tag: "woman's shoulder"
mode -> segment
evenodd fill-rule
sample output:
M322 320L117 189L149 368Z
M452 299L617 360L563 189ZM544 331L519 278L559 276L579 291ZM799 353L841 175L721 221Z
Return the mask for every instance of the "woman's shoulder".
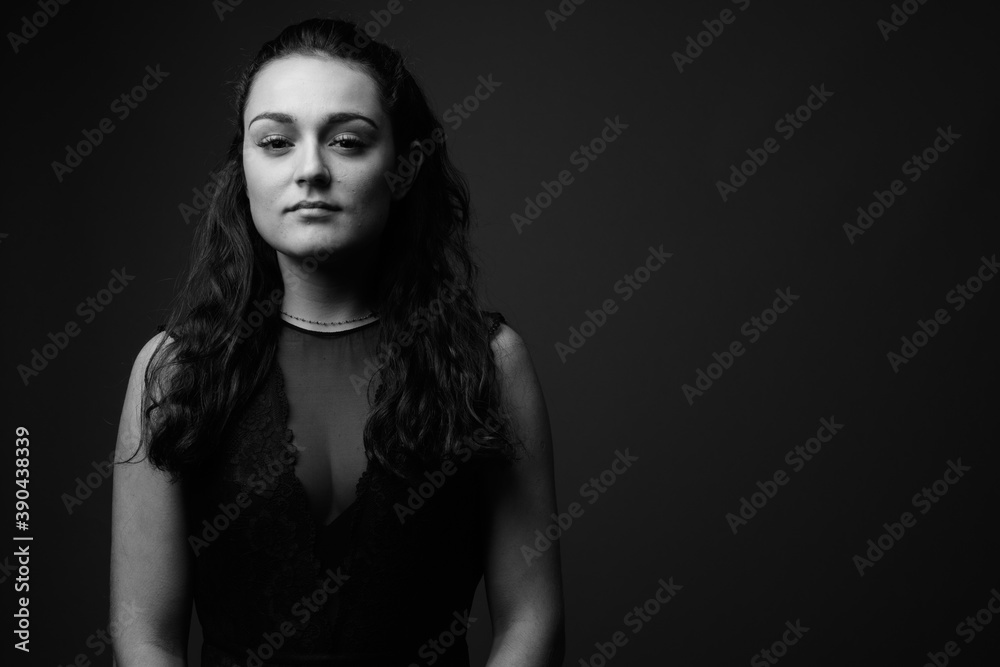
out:
M480 311L487 323L488 330L487 337L492 340L497 334L502 326L505 325L506 321L503 315L499 312L495 311L482 310Z
M130 380L140 385L144 385L147 372L150 368L167 368L168 365L163 363L163 355L171 355L176 351L172 348L176 338L170 336L161 325L155 334L146 341L135 357L130 376Z
M169 345L173 340L163 329L162 324L153 336L146 341L136 356L135 365L144 370L152 359L157 350L161 347Z
M526 351L526 344L519 334L514 330L500 312L483 310L483 315L487 322L488 330L487 337L494 352L508 354Z
M517 331L512 328L500 312L483 310L483 314L488 323L488 337L499 367L507 372L514 371L523 371L525 367L531 365L527 344Z

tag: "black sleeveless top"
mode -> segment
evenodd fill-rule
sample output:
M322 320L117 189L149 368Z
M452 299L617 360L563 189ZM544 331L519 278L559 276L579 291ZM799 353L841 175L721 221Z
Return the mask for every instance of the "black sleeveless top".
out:
M377 321L344 332L314 333L285 323L279 338L277 358L265 382L227 428L217 457L185 485L193 564L193 596L204 639L201 655L204 667L334 665L377 665L385 667L433 664L445 667L470 665L466 637L473 598L483 572L488 508L480 494L483 465L475 459L423 470L422 483L403 480L366 460L362 432L368 409L368 383L378 365L374 347ZM500 313L486 312L490 339L504 319Z

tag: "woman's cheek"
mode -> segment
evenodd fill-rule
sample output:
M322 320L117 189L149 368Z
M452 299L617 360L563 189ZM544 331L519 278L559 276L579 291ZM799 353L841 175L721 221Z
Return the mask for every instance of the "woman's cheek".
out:
M377 162L367 174L366 185L370 198L382 202L384 208L388 209L392 193L386 176L391 173L392 167L392 162L383 158Z

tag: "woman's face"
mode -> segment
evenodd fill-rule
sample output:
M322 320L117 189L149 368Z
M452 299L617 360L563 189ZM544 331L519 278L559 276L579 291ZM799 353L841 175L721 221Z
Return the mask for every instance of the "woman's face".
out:
M375 249L387 219L393 194L384 175L392 169L395 156L390 119L382 111L375 82L366 74L349 66L342 60L311 56L293 56L272 61L259 70L251 86L244 115L243 162L253 223L265 241L279 253L299 259L326 253L358 252ZM309 201L316 207L298 207Z

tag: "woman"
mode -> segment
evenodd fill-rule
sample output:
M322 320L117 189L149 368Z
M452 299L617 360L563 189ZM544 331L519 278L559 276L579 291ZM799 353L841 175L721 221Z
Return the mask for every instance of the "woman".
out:
M369 38L349 22L314 19L288 28L259 51L236 85L236 130L217 191L196 236L192 270L166 328L145 344L133 367L119 431L113 501L112 618L126 618L114 641L118 666L184 665L192 600L204 631L203 665L468 665L467 634L474 591L484 575L494 635L488 665L561 665L563 652L563 610L558 544L539 552L535 540L556 510L550 433L544 399L523 340L498 315L477 309L468 240L468 189L447 158L443 131L398 52Z

